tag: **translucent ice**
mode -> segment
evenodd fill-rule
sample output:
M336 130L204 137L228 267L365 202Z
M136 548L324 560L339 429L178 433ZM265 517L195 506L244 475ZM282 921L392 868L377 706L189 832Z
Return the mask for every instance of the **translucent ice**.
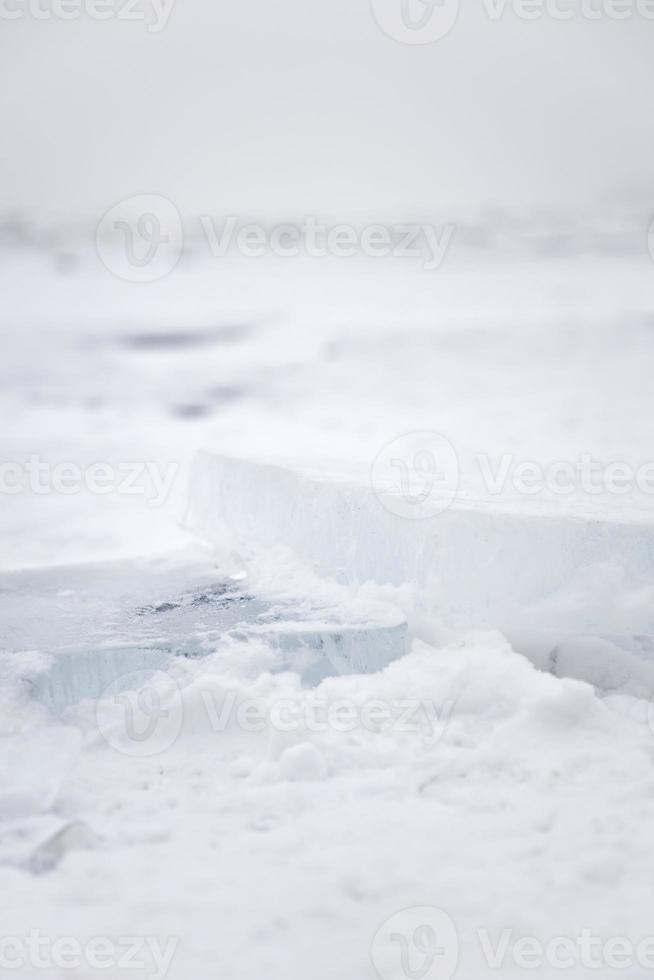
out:
M460 503L427 520L409 520L396 516L367 485L314 479L295 471L202 453L197 459L191 485L188 525L212 542L252 542L267 546L285 544L321 573L345 582L373 580L379 583L416 583L426 605L441 612L451 624L498 628L525 625L538 616L538 629L584 630L591 633L654 632L654 526L576 518L555 513L529 514Z
M0 644L6 655L25 658L20 682L31 696L57 714L84 699L98 700L110 685L124 683L126 691L134 684L134 676L167 669L175 657L201 657L211 652L226 634L263 641L275 652L275 670L296 670L306 683L314 683L330 674L377 671L407 650L407 627L399 611L392 609L380 618L366 603L359 607L343 589L344 602L322 606L316 596L288 595L281 602L278 597L255 596L243 587L243 579L220 576L211 564L123 562L7 575L0 579L0 609L3 621ZM45 661L34 654L34 650L46 655Z
M316 478L300 471L226 458L204 451L197 458L192 479L188 525L212 543L244 548L286 545L321 574L345 583L372 581L394 585L413 584L420 607L450 628L498 628L539 666L550 670L549 655L560 643L574 636L603 637L642 660L654 659L654 525L627 520L600 520L549 509L532 512L459 499L432 519L410 520L395 514L392 501L363 482ZM583 671L583 658L560 656L558 668L594 682L598 670Z

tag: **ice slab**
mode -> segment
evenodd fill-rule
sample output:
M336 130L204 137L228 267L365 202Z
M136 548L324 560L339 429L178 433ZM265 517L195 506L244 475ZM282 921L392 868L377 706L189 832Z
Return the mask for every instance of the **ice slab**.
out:
M316 681L326 676L320 663L328 663L337 674L362 673L371 673L383 668L407 651L407 623L403 621L394 625L349 624L332 627L316 624L312 626L298 621L292 622L287 620L279 623L248 628L241 631L244 636L260 636L284 653L291 655L301 649L318 655L310 672L311 679Z
M68 707L87 699L98 700L110 685L116 685L116 690L120 689L119 678L125 678L125 689L131 688L130 679L137 675L144 677L151 672L167 667L172 654L165 649L156 647L151 649L126 645L116 649L107 649L63 651L51 661L48 669L27 681L31 695L55 714L60 714Z
M116 647L122 644L173 647L183 651L200 628L224 630L244 619L254 619L268 607L250 595L240 582L218 573L210 561L151 560L115 562L40 569L0 575L0 647L6 650L36 649L51 653L73 649Z
M263 639L279 652L278 669L292 669L300 673L305 684L315 684L330 674L369 673L381 669L407 652L407 624L402 623L395 626L329 625L305 625L300 622L287 621L269 625L241 623L237 629L224 631L239 639L246 640L251 637ZM32 696L56 714L60 714L68 707L87 699L99 700L111 685L113 693L122 688L118 681L123 680L122 689L129 690L149 673L167 669L175 656L201 657L210 651L198 641L195 646L189 641L182 647L178 644L147 647L125 645L119 648L64 651L54 658L47 670L27 682Z
M600 520L558 513L514 512L478 502L457 501L432 518L412 521L395 514L393 497L375 492L364 482L317 478L295 470L202 452L197 457L192 476L187 524L195 533L213 543L241 547L286 545L319 573L342 582L414 583L422 605L451 627L498 628L542 660L562 641L571 636L604 637L629 649L642 659L652 659L654 628L654 525L634 521Z
M128 689L135 675L166 669L174 657L202 657L212 652L224 636L264 641L275 651L276 670L292 669L301 674L305 683L314 683L330 674L375 671L403 654L407 648L407 625L396 608L376 620L348 598L347 608L323 607L302 595L282 601L272 596L254 595L246 588L242 575L229 578L210 563L124 562L20 572L0 577L0 648L5 655L24 656L26 667L21 680L32 696L56 713L84 699L96 699L121 677ZM50 656L45 663L26 654L34 650Z

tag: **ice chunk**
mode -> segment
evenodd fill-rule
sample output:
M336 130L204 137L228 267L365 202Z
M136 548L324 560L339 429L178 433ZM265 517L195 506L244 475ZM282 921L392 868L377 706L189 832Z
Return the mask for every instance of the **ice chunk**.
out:
M316 479L288 469L225 458L204 451L198 455L192 475L187 525L213 543L264 546L286 545L321 574L342 582L415 583L426 607L436 611L449 625L497 628L507 631L525 629L594 634L654 634L654 525L585 519L552 513L526 514L458 501L437 516L423 520L408 520L396 515L368 485Z
M359 604L347 589L331 589L324 597L311 581L312 595L294 595L287 589L283 597L251 594L242 575L218 575L215 568L188 564L119 563L5 575L0 578L0 610L3 620L0 641L6 656L21 657L21 649L40 650L49 655L46 663L33 653L27 656L19 679L33 697L58 715L69 706L87 699L97 700L112 685L124 678L127 691L135 676L168 669L174 657L202 657L214 650L221 639L229 635L266 642L274 651L274 670L295 669L306 683L315 683L329 674L377 671L407 650L407 625L400 610L386 602L372 602L369 595ZM294 585L298 588L308 579L300 575Z
M405 622L394 625L375 626L371 625L355 625L335 626L295 623L286 621L271 628L262 627L258 630L267 640L287 653L297 655L298 651L306 650L312 653L316 668L312 673L315 680L329 674L370 673L381 669L408 651L408 628Z
M33 697L50 709L55 714L60 714L67 707L87 699L97 700L109 686L122 677L127 677L139 671L145 677L147 672L166 667L171 655L166 649L138 647L126 645L119 648L103 648L95 650L64 651L51 661L50 668L29 681L29 688Z
M267 641L280 653L276 669L295 669L307 684L314 684L331 674L368 673L381 669L404 654L408 648L406 622L393 626L335 625L313 626L287 621L249 629L245 623L238 630L225 632L239 638L258 637ZM150 648L126 645L122 647L79 651L64 651L54 658L48 669L29 681L31 695L57 715L68 707L87 699L98 700L109 687L124 677L127 690L135 677L145 678L149 672L168 669L174 655L180 655L181 650L161 647ZM194 648L188 645L182 650L185 657L206 655L207 649L198 642Z
M191 482L187 524L200 536L223 547L262 548L285 545L320 574L344 582L410 583L415 587L419 608L448 628L488 628L500 630L541 669L552 670L551 652L557 647L556 670L611 690L647 692L654 659L654 525L623 521L598 520L549 511L529 513L459 499L432 519L410 520L398 515L381 494L363 482L316 478L294 470L225 458L206 452L198 454ZM594 649L565 646L576 635L599 639Z
M219 573L209 558L202 561L127 561L36 570L0 575L0 648L8 651L39 650L53 654L59 651L117 647L123 644L180 650L196 649L195 637L200 630L225 630L244 620L250 620L265 612L268 606L249 595L240 582Z

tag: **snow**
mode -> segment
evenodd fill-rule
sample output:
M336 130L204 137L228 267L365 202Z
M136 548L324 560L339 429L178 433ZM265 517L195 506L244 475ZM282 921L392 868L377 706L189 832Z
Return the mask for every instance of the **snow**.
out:
M509 255L469 247L433 276L404 263L226 259L220 266L187 254L173 276L146 288L108 281L79 243L68 275L60 274L45 252L1 253L0 315L9 340L0 373L0 405L13 424L2 436L2 460L124 464L139 461L176 469L167 496L156 505L153 481L140 492L3 493L0 598L0 796L3 935L25 937L34 927L50 938L147 937L173 952L167 977L362 979L403 975L387 938L403 930L407 942L437 908L455 927L459 980L496 975L483 954L484 929L496 947L504 929L542 943L583 933L638 942L652 934L649 912L653 866L648 836L654 812L652 693L652 496L646 493L525 497L512 484L490 501L479 484L478 454L547 464L586 452L605 462L648 463L653 395L650 380L654 280L650 258L635 247L594 252L582 244L561 256L518 247ZM427 430L442 434L457 449L462 491L444 511L426 521L402 519L370 483L371 463L398 437ZM193 602L221 583L246 600L239 606ZM505 978L524 976L511 945L499 972ZM124 977L116 962L103 969L85 965L78 976ZM570 976L607 975L576 959ZM55 966L37 970L44 980L75 974ZM642 980L645 968L633 961L621 976ZM153 945L151 961L133 976L155 977ZM561 975L546 963L533 976Z
M79 936L135 934L135 917L142 935L182 936L169 976L182 978L211 964L220 975L254 977L272 966L273 975L298 975L309 965L317 978L375 976L369 952L374 933L389 916L409 906L425 904L446 910L458 927L463 976L486 975L474 929L484 927L494 936L506 927L545 939L592 925L599 935L649 935L648 901L652 870L647 839L654 801L651 774L654 746L650 730L611 713L585 684L539 674L497 635L484 633L439 650L417 642L411 654L377 674L325 679L316 689L301 689L291 674L270 675L229 648L204 661L186 661L174 677L182 694L183 724L175 741L157 755L134 758L88 730L75 777L62 787L57 808L61 816L81 820L101 842L95 848L71 849L35 892L29 875L5 869L2 875L14 898L5 929L19 935L34 920L56 935L73 927ZM294 699L303 723L311 701L350 705L416 703L432 708L409 724L358 725L346 732L325 725L280 732L270 724L270 711L278 700ZM217 732L205 707L210 694L217 705L231 690L268 708L263 732L246 732L233 721ZM507 963L504 975L522 975Z

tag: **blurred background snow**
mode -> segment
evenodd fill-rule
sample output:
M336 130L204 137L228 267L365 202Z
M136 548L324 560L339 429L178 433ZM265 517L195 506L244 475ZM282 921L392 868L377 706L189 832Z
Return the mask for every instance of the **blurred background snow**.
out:
M153 31L158 6L142 1L135 20L45 19L32 13L3 22L0 47L2 153L0 157L0 322L4 339L0 395L6 425L0 454L5 461L24 461L34 452L51 461L151 461L176 467L177 478L164 507L150 508L139 495L3 495L1 560L5 567L158 550L178 542L189 461L198 447L326 468L351 463L364 471L382 447L404 432L430 428L452 440L463 461L483 451L545 461L591 452L606 460L648 461L651 394L647 369L654 333L654 265L647 244L654 203L654 132L650 124L652 22L635 13L627 19L522 20L510 10L493 22L483 5L463 5L454 29L438 43L406 46L383 33L367 0L308 5L295 1L214 4L197 0L173 3ZM201 228L204 215L220 229L229 215L268 228L278 222L347 223L359 231L371 223L413 222L455 228L441 267L427 271L419 258L276 258L214 257ZM165 277L150 283L125 282L100 260L94 238L103 215L118 202L146 194L162 195L180 212L185 232L182 259Z

